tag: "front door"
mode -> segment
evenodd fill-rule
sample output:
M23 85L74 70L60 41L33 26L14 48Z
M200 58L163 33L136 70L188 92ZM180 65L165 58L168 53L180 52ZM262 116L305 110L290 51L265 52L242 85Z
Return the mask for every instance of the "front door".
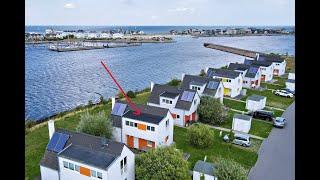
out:
M230 96L230 89L228 88L224 88L224 95L226 96Z
M127 135L127 143L128 147L133 148L134 148L134 137L132 136Z
M264 82L265 80L265 75L261 75L261 81Z

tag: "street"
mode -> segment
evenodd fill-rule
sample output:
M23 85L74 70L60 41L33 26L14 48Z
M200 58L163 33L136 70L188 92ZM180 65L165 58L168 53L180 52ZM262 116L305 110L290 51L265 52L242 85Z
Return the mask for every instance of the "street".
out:
M282 117L286 118L287 122L284 129L273 128L268 138L264 140L258 153L259 154L257 162L255 166L250 171L248 179L251 180L295 180L295 102L293 102L286 110L283 114Z

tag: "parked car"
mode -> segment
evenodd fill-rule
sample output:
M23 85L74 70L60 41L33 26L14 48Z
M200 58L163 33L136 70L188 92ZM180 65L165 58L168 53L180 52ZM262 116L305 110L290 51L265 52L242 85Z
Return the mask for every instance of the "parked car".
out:
M258 110L257 111L251 112L248 114L250 115L254 118L266 120L271 121L274 119L274 116L272 111Z
M232 142L233 144L237 144L238 145L247 147L251 146L250 137L251 136L243 134L237 133L234 136L234 140Z
M284 90L277 90L273 93L276 95L284 97L291 98L294 96L293 94Z
M295 91L291 91L291 90L287 88L282 88L284 89L280 89L286 91L286 92L291 93L295 96Z
M282 117L276 117L273 122L273 126L281 128L284 128L286 121L286 119Z

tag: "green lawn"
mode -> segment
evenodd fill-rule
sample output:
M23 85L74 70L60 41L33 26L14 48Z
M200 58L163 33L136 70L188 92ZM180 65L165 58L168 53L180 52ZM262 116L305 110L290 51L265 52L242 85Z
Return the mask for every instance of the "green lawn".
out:
M214 144L209 147L204 149L204 148L199 149L194 147L190 145L187 136L187 130L188 129L174 126L174 141L176 144L176 148L181 149L186 153L191 154L188 160L190 169L192 169L197 160L203 160L206 155L207 157L207 162L216 162L217 158L219 157L227 159L232 159L239 163L248 170L255 164L258 156L257 151L262 141L257 140L253 140L254 146L251 148L245 148L228 143L223 142L222 137L219 137L219 131L212 129L214 132Z
M245 101L247 98L249 96L253 94L261 95L262 96L266 96L267 98L266 106L270 106L285 109L290 105L292 104L295 99L296 98L288 98L274 95L271 90L258 91L258 90L247 89L247 95L240 99Z
M251 134L265 138L267 138L273 127L272 123L265 122L262 120L260 120L252 119L251 127L249 133L250 134Z
M243 111L247 111L246 108L246 103L241 102L237 101L224 98L223 100L223 104L227 107L238 110Z
M274 89L275 90L285 88L285 84L282 84L278 85L278 82L274 82L277 84L266 83L264 82L260 84L260 86L268 89Z
M40 174L40 169L39 164L44 152L49 139L48 130L46 123L45 125L35 129L31 132L25 135L25 178L32 180ZM55 128L61 128L73 131L75 131L78 123L79 123L80 115L84 113L84 111L76 111L78 112L69 113L63 116L55 121ZM106 103L108 104L98 105L88 109L89 113L96 113L104 110L107 115L109 115L111 110L111 103ZM131 99L136 103L145 104L151 92L147 92L136 96L138 97Z

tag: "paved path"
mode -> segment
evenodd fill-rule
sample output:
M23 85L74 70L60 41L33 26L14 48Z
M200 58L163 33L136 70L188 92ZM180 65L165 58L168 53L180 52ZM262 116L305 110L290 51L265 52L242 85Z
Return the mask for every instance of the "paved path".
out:
M282 116L287 119L287 123L284 129L273 128L269 136L262 144L259 151L259 155L258 160L255 166L250 171L248 179L251 180L295 180L295 102L289 106Z

